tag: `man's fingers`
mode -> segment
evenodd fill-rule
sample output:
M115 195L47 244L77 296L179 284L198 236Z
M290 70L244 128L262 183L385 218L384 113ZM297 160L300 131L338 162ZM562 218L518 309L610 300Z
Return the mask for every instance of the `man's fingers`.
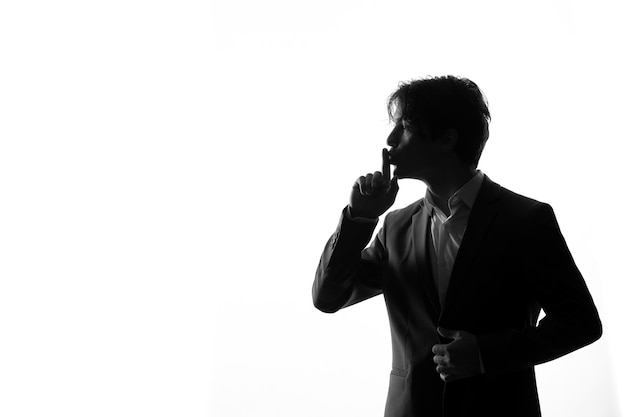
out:
M383 175L380 171L376 171L373 175L372 180L372 187L376 189L377 188L379 188L383 186Z
M446 355L435 355L433 358L434 363L435 363L438 365L448 365L450 361L449 362L449 357Z
M365 176L360 176L355 182L353 186L354 189L358 188L360 193L363 195L365 194Z
M383 148L382 153L383 165L382 170L382 174L385 185L389 184L390 180L391 180L390 169L390 163L388 150L385 148Z
M372 191L372 184L373 174L369 173L365 176L365 193L366 195L370 195Z
M398 191L399 187L398 186L397 177L393 177L390 182L385 182L385 174L379 171L365 175L358 178L353 185L353 189L359 189L360 194L364 196L371 196L386 195L390 193L395 195Z
M435 355L443 355L447 352L446 345L441 344L437 344L433 346L432 351Z
M453 370L453 368L449 365L439 365L436 367L436 371L441 374L451 374Z

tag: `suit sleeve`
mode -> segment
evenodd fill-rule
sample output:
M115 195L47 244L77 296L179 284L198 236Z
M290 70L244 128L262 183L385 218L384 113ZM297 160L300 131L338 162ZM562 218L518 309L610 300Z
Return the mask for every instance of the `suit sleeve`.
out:
M380 231L370 246L366 247L371 238L377 222L359 222L350 219L346 208L343 212L337 229L327 243L322 254L316 273L312 289L313 303L317 309L329 313L333 313L343 308L377 295L381 293L380 277L385 256L384 239L384 226Z
M523 369L558 358L597 340L602 335L602 327L596 307L580 272L576 266L559 228L552 209L548 204L539 203L532 209L524 243L526 250L523 256L523 266L530 294L547 315L535 326L531 326L522 330L510 329L501 333L478 335L478 341L486 373L500 373Z

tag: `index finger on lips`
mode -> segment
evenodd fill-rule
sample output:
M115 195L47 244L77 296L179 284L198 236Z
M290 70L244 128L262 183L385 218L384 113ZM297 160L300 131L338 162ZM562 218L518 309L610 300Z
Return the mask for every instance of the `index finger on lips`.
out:
M382 153L383 165L382 169L383 179L386 185L389 183L391 178L390 171L390 166L389 153L387 149L383 147Z

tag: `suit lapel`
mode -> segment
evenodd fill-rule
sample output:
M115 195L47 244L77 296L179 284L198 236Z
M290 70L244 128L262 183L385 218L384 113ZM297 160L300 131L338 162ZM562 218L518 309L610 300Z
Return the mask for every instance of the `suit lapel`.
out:
M429 262L429 248L427 240L430 235L428 230L429 224L429 214L424 210L423 205L420 209L412 218L412 235L414 251L412 251L411 256L415 257L415 262L417 266L418 278L417 280L422 287L437 315L440 314L441 308L437 291Z
M457 293L467 287L470 283L466 282L467 272L470 266L488 233L490 227L496 215L495 205L493 204L497 199L500 193L500 186L485 176L485 178L471 212L465 233L454 264L444 304L443 312L450 308L450 306L455 304L454 299Z

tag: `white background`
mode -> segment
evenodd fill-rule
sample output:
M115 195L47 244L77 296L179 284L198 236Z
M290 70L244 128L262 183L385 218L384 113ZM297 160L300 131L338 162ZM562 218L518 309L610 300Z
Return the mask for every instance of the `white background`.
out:
M459 74L477 82L489 99L494 123L480 168L499 184L553 205L566 238L600 310L606 332L600 342L536 369L544 416L620 416L626 391L623 283L624 131L624 15L621 2L599 1L322 1L20 1L0 3L0 416L381 416L384 407L391 356L387 318L381 297L329 316L313 309L310 291L320 252L335 226L356 177L379 168L379 156L389 130L384 102L400 81L430 75ZM396 209L424 195L423 185L402 180Z

